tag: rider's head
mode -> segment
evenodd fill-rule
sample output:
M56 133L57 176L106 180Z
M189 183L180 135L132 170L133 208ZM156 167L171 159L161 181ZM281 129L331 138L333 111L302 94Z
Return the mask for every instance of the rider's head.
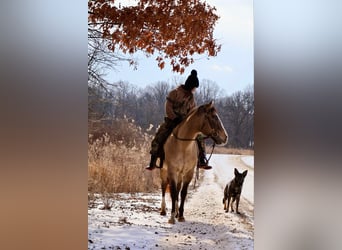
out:
M186 81L185 80L184 88L187 90L191 91L196 88L199 87L199 81L197 77L197 72L196 70L192 70L190 75L188 77Z

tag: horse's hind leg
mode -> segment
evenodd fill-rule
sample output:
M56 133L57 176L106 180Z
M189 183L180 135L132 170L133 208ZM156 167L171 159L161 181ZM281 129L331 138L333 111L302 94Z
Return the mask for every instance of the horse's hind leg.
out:
M179 209L179 214L178 221L180 222L184 222L185 220L183 215L184 211L184 203L187 195L187 191L189 183L190 182L185 182L187 183L183 183L183 186L181 192L181 201Z

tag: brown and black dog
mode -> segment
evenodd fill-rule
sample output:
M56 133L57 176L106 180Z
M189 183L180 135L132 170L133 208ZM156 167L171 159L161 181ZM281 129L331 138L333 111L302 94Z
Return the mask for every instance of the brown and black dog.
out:
M236 199L236 213L240 214L239 210L238 209L240 198L241 193L244 180L247 174L248 170L246 170L242 173L239 173L237 169L235 167L234 170L235 178L230 181L226 186L224 190L224 196L223 200L224 208L225 212L228 212L231 198L232 198L231 207L231 211L234 212L233 205L233 204Z

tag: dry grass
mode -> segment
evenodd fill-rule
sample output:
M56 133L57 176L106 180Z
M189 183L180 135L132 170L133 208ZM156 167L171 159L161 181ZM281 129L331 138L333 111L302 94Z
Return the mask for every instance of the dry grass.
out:
M101 196L104 205L103 209L110 209L115 199L114 194L119 193L152 192L160 189L160 178L158 170L149 171L144 169L149 164L150 157L149 150L152 137L146 133L144 133L137 127L133 124L127 125L127 121L123 121L125 126L119 126L122 132L120 140L114 139L107 134L103 134L96 139L89 142L88 147L88 205L93 207L96 196ZM214 153L219 154L228 154L251 155L255 154L253 150L233 149L222 147L215 147ZM211 153L211 147L207 145L207 152Z
M110 209L112 204L115 193L126 192L130 193L139 192L149 192L154 191L160 187L160 182L159 171L148 171L144 169L148 165L150 157L149 151L151 138L146 134L140 133L139 145L129 147L121 141L116 142L112 142L111 138L106 134L100 137L93 142L88 144L88 180L89 206L91 206L94 198L94 194L100 194L104 204L104 209ZM145 138L142 142L141 138Z
M250 149L239 149L235 148L219 147L215 147L214 152L212 153L217 154L226 154L243 155L254 155L254 150ZM207 146L206 149L207 153L210 153L211 151L211 146Z
M104 136L104 138L96 141L95 143L89 145L88 154L88 172L89 170L88 187L89 191L102 193L106 192L110 193L125 192L141 192L152 191L156 185L159 185L159 171L146 171L145 168L148 164L150 155L148 154L149 144L140 149L134 148L127 148L125 145L115 144L108 142L108 137ZM158 181L155 180L157 176Z

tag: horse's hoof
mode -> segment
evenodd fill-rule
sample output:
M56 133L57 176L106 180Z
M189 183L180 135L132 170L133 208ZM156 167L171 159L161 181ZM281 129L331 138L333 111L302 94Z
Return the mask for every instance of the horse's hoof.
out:
M166 212L165 211L161 211L160 214L160 215L165 216L166 214Z
M173 219L169 219L168 223L171 224L175 224L175 220Z
M181 217L177 219L179 220L177 221L181 222L185 222L185 218L183 217Z

